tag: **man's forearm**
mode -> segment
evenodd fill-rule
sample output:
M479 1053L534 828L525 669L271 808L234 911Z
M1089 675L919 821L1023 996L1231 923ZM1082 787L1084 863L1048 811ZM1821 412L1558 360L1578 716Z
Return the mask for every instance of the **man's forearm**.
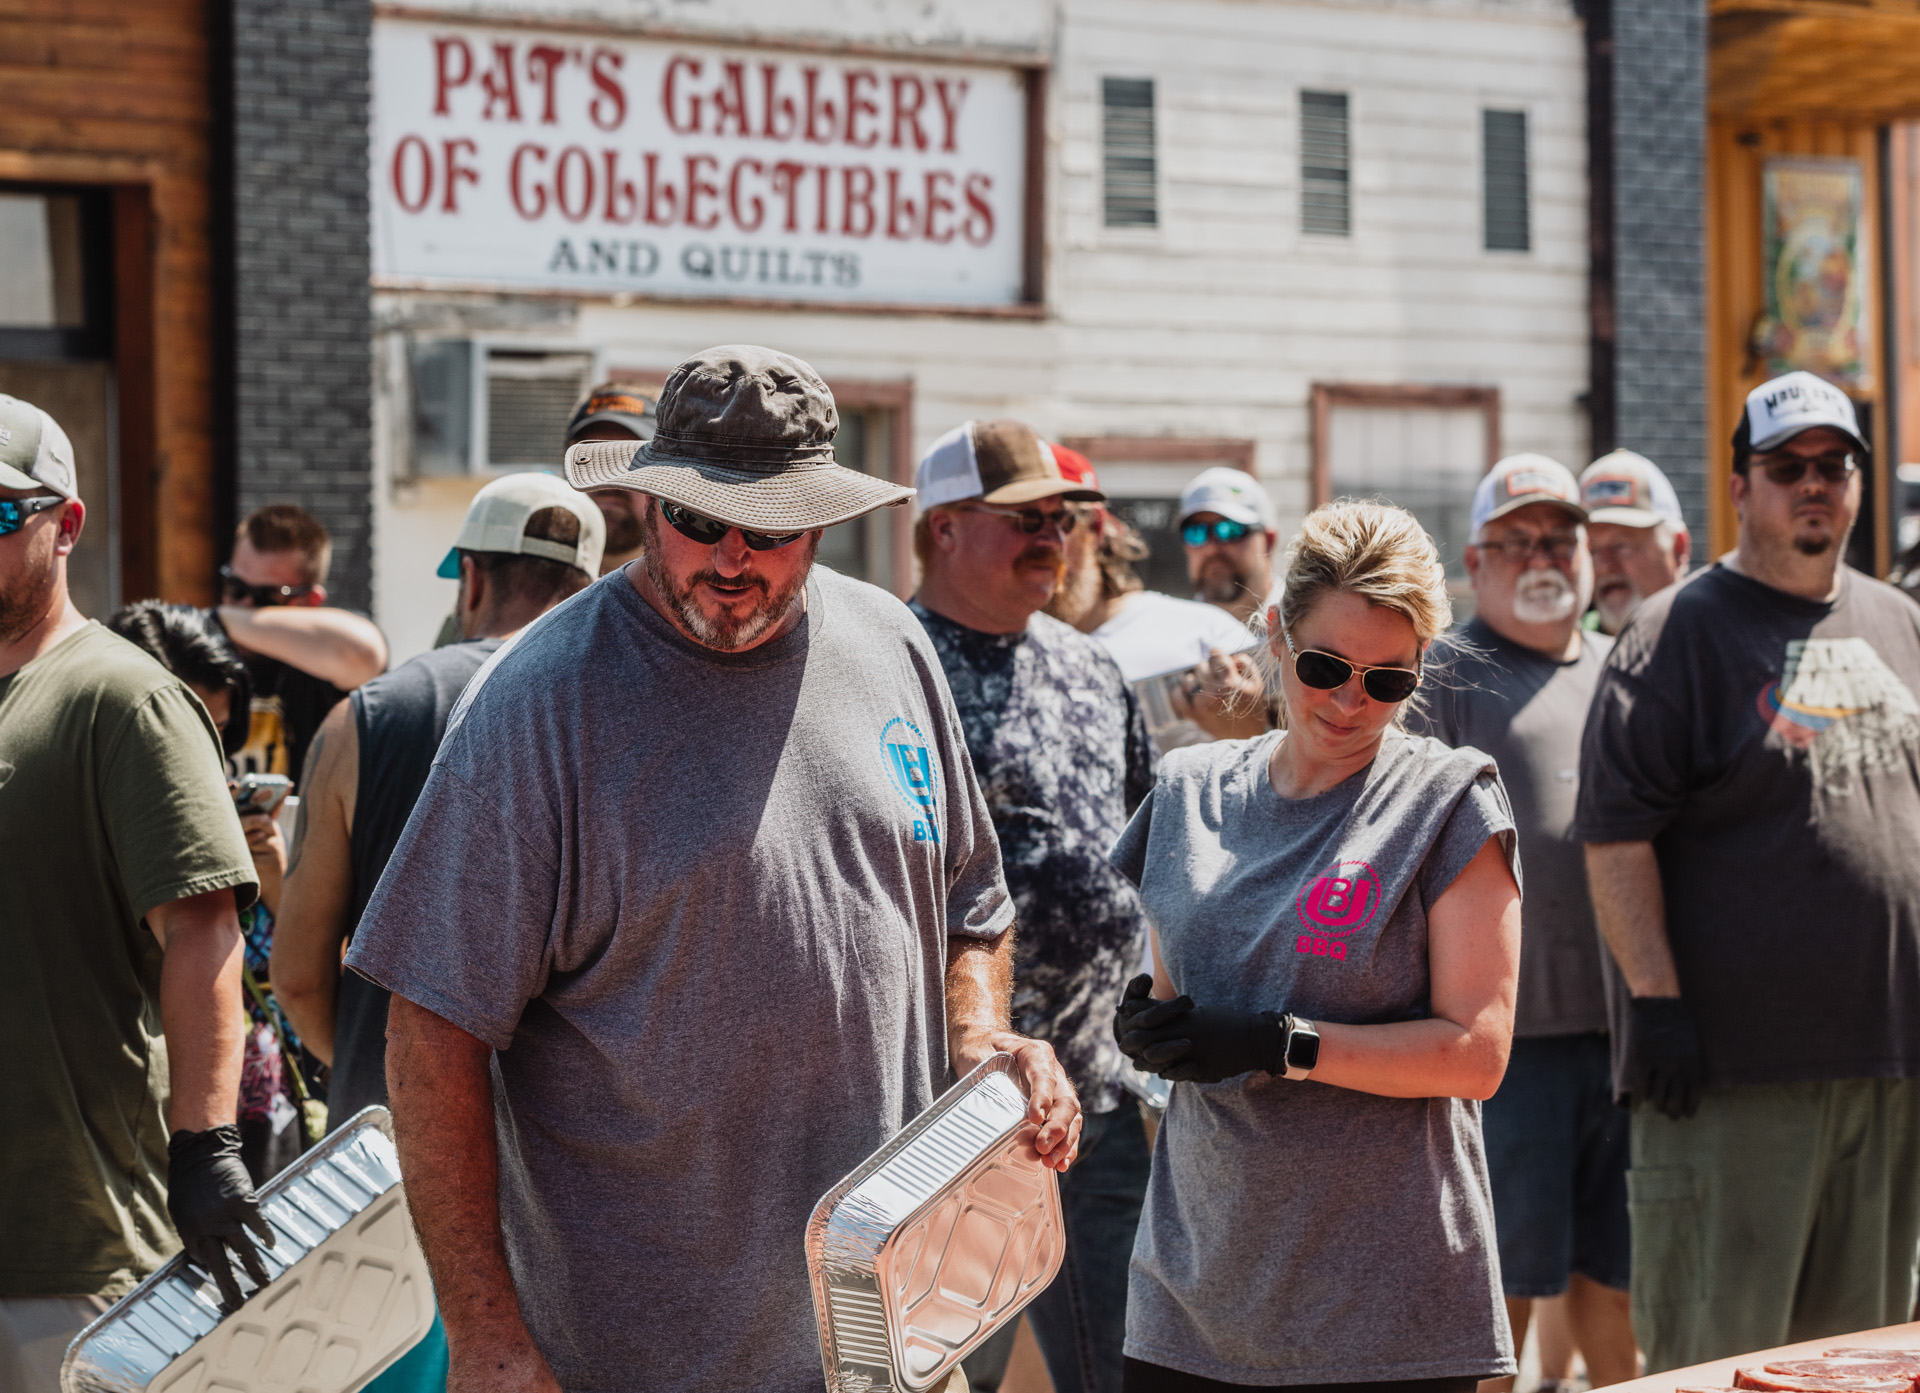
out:
M1681 994L1665 919L1664 894L1657 857L1651 842L1589 843L1585 850L1591 896L1599 929L1634 996L1675 997Z
M524 1323L504 1251L498 1204L498 1159L488 1045L424 1008L395 994L389 1008L387 1066L390 1107L411 1216L429 1264L452 1358L466 1379L483 1371L501 1372L533 1362L545 1366Z
M236 1122L245 1019L241 986L242 942L233 892L225 889L162 904L148 913L147 920L163 950L159 1007L167 1048L170 1080L169 1129L196 1132Z
M994 1038L1011 1033L1010 1018L1014 932L1011 926L994 939L978 939L956 935L948 937L945 997L949 1053L955 1073L962 1076L1002 1047Z
M384 672L388 654L385 642L376 625L358 615L335 608L286 606L263 609L221 605L217 614L230 637L241 647L278 660L349 691Z

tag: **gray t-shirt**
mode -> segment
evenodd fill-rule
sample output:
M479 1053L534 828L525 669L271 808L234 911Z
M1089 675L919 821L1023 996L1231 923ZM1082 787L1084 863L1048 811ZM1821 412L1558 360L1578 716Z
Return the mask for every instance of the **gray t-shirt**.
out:
M1427 685L1425 703L1409 715L1409 728L1455 746L1470 746L1492 755L1510 797L1527 879L1515 1036L1534 1037L1602 1032L1609 1028L1601 969L1603 952L1588 891L1583 845L1569 836L1577 798L1582 731L1612 639L1582 632L1579 656L1566 662L1510 641L1478 618L1434 646L1435 679Z
M719 654L684 639L615 572L549 614L477 675L358 931L347 964L492 1045L501 1158L500 1209L509 1260L529 1327L565 1390L818 1390L822 1373L803 1250L805 1222L818 1197L932 1101L947 1076L943 982L948 935L994 937L1012 920L995 839L938 660L917 620L882 590L814 568L805 623L745 654Z
M1125 1353L1143 1361L1230 1383L1283 1384L1495 1376L1516 1371L1500 1285L1478 1103L1456 1099L1399 1099L1251 1073L1216 1084L1174 1083L1131 1264ZM1113 850L1114 864L1138 883L1174 985L1200 1003L1249 1010L1290 1010L1316 1021L1374 1025L1429 1017L1428 910L1491 837L1519 876L1512 817L1494 765L1483 753L1391 731L1370 767L1315 798L1281 800L1267 777L1268 760L1281 734L1174 750L1162 758L1157 786Z

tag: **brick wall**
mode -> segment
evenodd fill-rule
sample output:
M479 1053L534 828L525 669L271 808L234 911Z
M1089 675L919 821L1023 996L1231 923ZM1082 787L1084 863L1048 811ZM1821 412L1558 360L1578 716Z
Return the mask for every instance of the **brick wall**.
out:
M1696 542L1695 560L1703 559L1707 521L1707 458L1719 443L1707 441L1704 206L1707 30L1706 0L1612 0L1614 439L1658 462L1675 486Z
M338 603L365 611L372 599L371 342L367 160L370 0L230 0L231 29L233 404L237 517L267 502L297 502L319 515L334 536L334 553L329 588Z

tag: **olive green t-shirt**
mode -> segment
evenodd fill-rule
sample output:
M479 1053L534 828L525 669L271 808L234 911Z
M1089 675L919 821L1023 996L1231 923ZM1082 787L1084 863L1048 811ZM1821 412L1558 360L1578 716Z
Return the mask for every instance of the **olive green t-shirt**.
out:
M256 897L256 874L224 780L218 736L198 699L154 659L94 622L0 682L0 849L6 864L0 899L0 1225L0 1297L122 1294L179 1246L165 1209L167 1056L157 1007L162 953L142 917L171 900L232 887L243 907Z

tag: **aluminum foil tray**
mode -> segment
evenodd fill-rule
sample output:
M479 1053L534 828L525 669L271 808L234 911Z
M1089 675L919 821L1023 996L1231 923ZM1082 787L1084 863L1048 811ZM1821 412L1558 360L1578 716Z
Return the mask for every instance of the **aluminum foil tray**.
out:
M1008 1322L1054 1278L1064 1257L1064 1230L1056 1174L1039 1162L1013 1057L1003 1052L981 1064L818 1201L807 1227L806 1249L829 1393L924 1392L939 1385L962 1358Z
M388 1112L374 1106L364 1110L260 1189L262 1207L276 1235L276 1248L260 1250L271 1281L262 1289L238 1273L244 1300L238 1311L222 1316L216 1285L176 1256L84 1329L68 1348L61 1371L62 1393L253 1393L257 1390L296 1390L300 1393L349 1393L362 1387L429 1332L435 1313L428 1270L407 1214Z

